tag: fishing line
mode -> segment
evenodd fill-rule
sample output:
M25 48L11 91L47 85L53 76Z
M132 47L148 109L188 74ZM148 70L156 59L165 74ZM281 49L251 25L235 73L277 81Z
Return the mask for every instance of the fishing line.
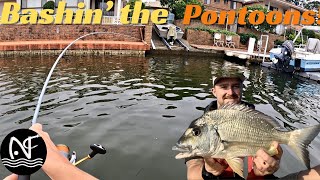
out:
M33 117L32 121L32 125L36 124L36 122L40 109L40 108L42 101L44 95L48 84L52 74L59 61L63 56L70 46L71 46L76 42L81 39L90 35L99 34L107 34L111 32L93 32L88 34L87 34L80 37L71 42L59 55L52 67L47 77L42 89L41 93L39 97L35 111ZM96 154L104 154L106 153L106 149L102 146L99 144L93 144L89 146L93 151L85 158L82 159L80 163L85 160L93 158ZM18 178L18 180L30 180L30 175L19 175ZM113 34L120 34L118 33L110 33Z
M33 117L32 121L32 125L36 124L36 122L42 101L44 95L48 84L52 74L55 68L59 61L67 50L71 46L76 42L81 39L90 35L99 34L106 34L111 32L93 32L88 34L87 34L80 37L75 40L68 45L60 54L53 65L47 77L45 82L38 100L37 104ZM112 34L116 34L118 33L114 33Z
M43 97L50 79L53 72L53 71L58 63L59 61L62 57L69 47L79 40L90 35L99 34L115 34L120 35L131 38L132 39L138 39L137 37L133 37L125 34L112 32L94 32L87 34L80 37L75 40L68 45L60 54L56 60L49 73L47 77L43 87L40 95L38 101L35 111L32 121L32 125L36 123L36 122L42 101ZM140 38L139 40L141 40Z

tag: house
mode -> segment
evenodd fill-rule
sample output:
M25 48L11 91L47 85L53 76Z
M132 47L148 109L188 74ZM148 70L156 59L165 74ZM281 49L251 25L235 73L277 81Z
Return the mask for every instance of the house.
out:
M201 1L204 5L207 10L208 10L219 11L217 12L224 10L222 11L227 11L239 8L240 7L242 7L242 3L238 0L201 0Z
M301 15L304 12L308 10L304 8L288 2L284 0L199 0L203 3L207 10L210 10L217 11L219 15L220 10L221 11L226 11L235 10L248 5L260 5L265 6L268 10L273 11L279 11L283 13L283 14L287 11L299 11ZM237 25L233 25L229 26L228 30L235 32L237 32ZM300 29L302 27L298 25L294 25L296 26L292 26L296 29Z
M261 2L249 3L245 4L248 5L252 5L259 4L266 7L268 10L273 11L278 11L283 13L284 15L286 11L296 11L300 12L301 16L300 17L300 22L302 19L302 14L307 11L309 10L299 6L298 6L293 3L288 2L284 0L265 0ZM289 25L285 28L292 28L298 31L303 27L300 25Z

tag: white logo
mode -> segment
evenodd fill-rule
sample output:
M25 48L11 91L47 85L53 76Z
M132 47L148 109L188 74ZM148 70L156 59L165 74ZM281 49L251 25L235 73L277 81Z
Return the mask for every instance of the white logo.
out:
M29 159L31 159L31 150L36 147L38 146L38 145L31 147L31 140L35 138L37 138L40 136L38 135L34 136L33 136L26 138L23 142L23 144L21 144L21 142L15 137L14 136L10 138L9 149L10 158L13 159L14 159L12 148L13 142L14 141L18 144L20 148L23 152L25 156ZM18 151L14 151L14 155L18 155L19 153ZM28 142L28 147L26 146L26 142ZM28 152L26 150L27 148Z

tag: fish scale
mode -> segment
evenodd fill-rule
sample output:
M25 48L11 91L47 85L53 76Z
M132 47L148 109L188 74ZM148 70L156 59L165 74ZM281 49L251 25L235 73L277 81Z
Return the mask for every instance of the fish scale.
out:
M257 120L254 120L251 116L247 116L247 114L243 113L237 113L237 111L233 110L224 110L218 113L217 112L217 116L221 115L222 113L226 113L228 114L225 118L220 121L217 122L218 124L227 121L227 122L220 125L218 125L218 132L222 131L226 133L222 133L231 141L236 141L252 143L262 144L262 140L266 140L271 142L272 140L270 133L274 127L271 126L263 121L262 122L262 127L261 125L253 124L253 122L257 122ZM240 117L238 116L242 116L245 118L242 118L237 121L231 121L228 119L235 119ZM215 117L211 116L213 120L214 119L218 119L218 117ZM249 127L253 125L256 127L252 128ZM243 125L247 125L248 126L243 126ZM268 129L264 128L267 127Z

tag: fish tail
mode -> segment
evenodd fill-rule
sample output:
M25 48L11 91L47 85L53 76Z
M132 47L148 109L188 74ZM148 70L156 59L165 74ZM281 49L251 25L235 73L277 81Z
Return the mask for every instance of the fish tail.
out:
M310 164L309 153L307 149L308 146L317 135L319 134L320 130L320 124L318 125L317 125L309 127L288 132L289 135L288 144L289 147L294 150L294 152L298 155L299 159L300 159L304 162L308 169L310 169Z

